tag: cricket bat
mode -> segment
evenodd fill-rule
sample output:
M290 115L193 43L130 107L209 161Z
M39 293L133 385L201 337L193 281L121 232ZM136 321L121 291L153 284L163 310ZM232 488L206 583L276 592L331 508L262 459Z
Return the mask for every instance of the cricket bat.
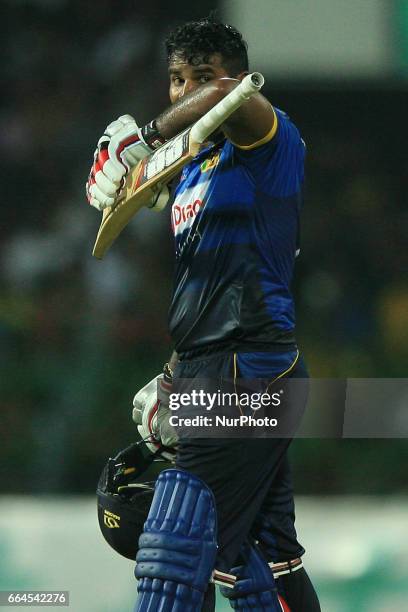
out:
M93 250L93 254L96 258L101 259L133 216L144 207L153 208L163 186L167 184L180 172L181 168L192 160L199 152L203 144L211 133L215 131L230 115L263 86L265 78L259 73L255 72L246 76L235 89L226 96L193 125L174 137L138 163L130 172L117 201L114 205L104 210L101 224L98 232Z

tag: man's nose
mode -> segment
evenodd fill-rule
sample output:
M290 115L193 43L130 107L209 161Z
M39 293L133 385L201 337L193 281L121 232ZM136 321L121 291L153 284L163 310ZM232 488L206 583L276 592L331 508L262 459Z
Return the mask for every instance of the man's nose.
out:
M192 92L196 87L196 85L193 80L186 79L184 83L184 85L180 94L180 98Z

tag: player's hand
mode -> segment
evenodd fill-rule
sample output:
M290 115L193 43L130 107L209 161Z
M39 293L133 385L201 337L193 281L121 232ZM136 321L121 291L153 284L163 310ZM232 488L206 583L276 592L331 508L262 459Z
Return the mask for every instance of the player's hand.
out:
M131 115L124 115L115 121L108 125L103 135L99 140L94 155L94 161L86 185L86 194L89 203L100 211L114 204L124 184L126 175L131 168L150 153L153 149L147 145L138 126Z
M169 418L171 414L169 407L169 396L171 392L171 382L162 373L152 380L136 394L133 400L133 410L132 415L133 421L137 424L139 433L151 452L155 452L163 447L161 454L167 459L174 460L176 447L178 440L177 434L169 422Z

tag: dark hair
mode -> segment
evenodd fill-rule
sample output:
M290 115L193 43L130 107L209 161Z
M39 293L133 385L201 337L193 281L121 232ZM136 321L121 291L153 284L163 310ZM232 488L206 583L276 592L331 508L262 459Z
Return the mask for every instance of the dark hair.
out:
M201 63L208 63L210 55L218 52L222 57L222 64L232 76L248 70L247 44L238 30L231 26L219 22L210 17L196 21L191 21L179 26L170 33L165 41L168 63L175 57L182 57L187 63L194 65Z

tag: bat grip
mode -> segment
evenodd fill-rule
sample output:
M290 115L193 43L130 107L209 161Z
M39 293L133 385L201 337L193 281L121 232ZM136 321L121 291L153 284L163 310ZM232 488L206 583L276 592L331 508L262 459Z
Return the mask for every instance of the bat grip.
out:
M193 141L201 143L233 113L245 101L249 99L252 95L260 90L264 83L264 77L259 72L255 72L246 76L235 89L228 94L200 119L195 123L191 129L190 135Z

